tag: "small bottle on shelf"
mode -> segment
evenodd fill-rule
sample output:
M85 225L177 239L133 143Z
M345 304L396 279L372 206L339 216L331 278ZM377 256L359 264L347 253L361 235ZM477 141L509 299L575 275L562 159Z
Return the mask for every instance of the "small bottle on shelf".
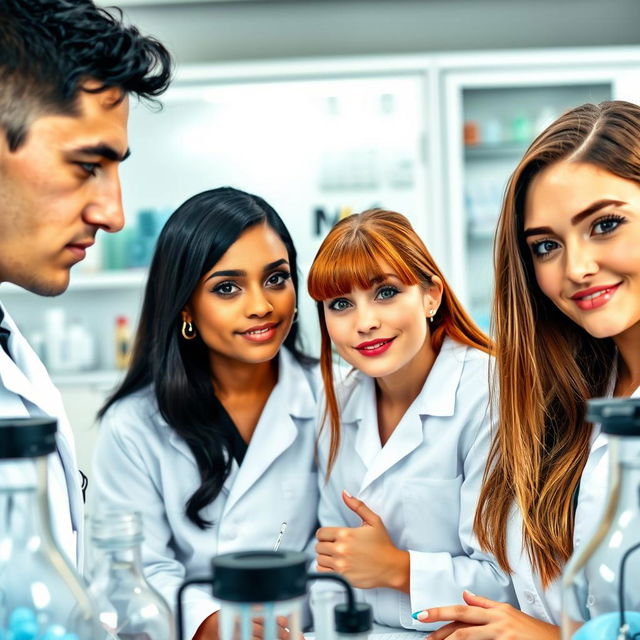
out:
M116 317L115 340L115 365L117 369L126 369L129 365L130 359L132 338L127 316L121 316Z

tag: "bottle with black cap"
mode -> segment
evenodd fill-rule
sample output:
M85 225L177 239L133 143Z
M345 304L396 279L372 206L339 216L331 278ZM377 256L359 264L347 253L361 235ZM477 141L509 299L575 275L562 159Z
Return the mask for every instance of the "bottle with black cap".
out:
M48 418L30 418L0 419L0 638L79 640L102 640L106 635L100 625L91 600L80 578L56 544L51 530L47 484L47 458L56 451L57 420Z
M640 636L640 398L591 399L588 404L587 420L601 425L601 431L608 437L609 475L607 497L601 521L596 524L593 536L577 547L565 570L562 581L562 640L638 640Z
M309 581L318 580L333 580L342 584L347 594L347 603L336 607L335 621L338 634L353 640L371 629L371 609L367 603L356 603L351 586L345 578L337 574L307 572L309 558L303 553L291 551L270 551L264 550L227 553L211 558L212 576L187 580L179 589L177 625L180 640L184 640L182 601L183 592L192 585L210 585L213 596L221 601L220 616L220 640L250 640L254 635L254 625L259 625L263 640L277 640L284 632L293 640L298 640L302 634L302 611Z

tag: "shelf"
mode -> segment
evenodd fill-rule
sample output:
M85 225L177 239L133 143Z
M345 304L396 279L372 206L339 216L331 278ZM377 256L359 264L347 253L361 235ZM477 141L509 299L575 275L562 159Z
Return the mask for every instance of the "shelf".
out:
M57 386L92 386L107 389L114 388L124 376L125 371L112 369L113 370L95 370L67 372L51 372L51 376L53 383Z
M92 273L71 273L71 279L67 291L88 291L116 289L130 289L142 287L146 283L147 269L132 269L128 270L99 271ZM3 283L0 287L0 294L24 294L29 292L11 283Z
M487 159L496 158L494 159L517 157L522 156L527 149L528 145L520 143L505 143L496 145L483 144L464 147L464 155L466 160Z

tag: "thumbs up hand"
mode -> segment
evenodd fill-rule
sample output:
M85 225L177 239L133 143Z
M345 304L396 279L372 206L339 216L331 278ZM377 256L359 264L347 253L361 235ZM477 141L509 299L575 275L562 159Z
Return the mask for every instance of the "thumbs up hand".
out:
M342 574L357 588L371 588L386 587L409 593L409 553L395 547L380 517L360 500L343 491L342 498L347 507L363 519L360 527L323 527L317 530L316 537L318 541L316 545L317 561L319 571L333 571Z

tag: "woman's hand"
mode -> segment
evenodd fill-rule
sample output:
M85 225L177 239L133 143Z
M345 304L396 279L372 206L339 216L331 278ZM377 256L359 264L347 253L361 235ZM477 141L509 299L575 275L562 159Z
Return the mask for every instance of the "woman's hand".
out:
M422 622L454 621L429 634L428 640L521 640L560 640L560 627L546 623L524 613L507 604L494 601L475 595L468 591L464 591L463 595L466 605L456 605L427 609L417 615L417 619Z
M209 616L202 622L192 640L219 640L219 612L215 612ZM291 640L291 634L289 628L287 627L288 621L286 617L277 617L277 634L278 640ZM254 618L252 621L252 640L262 640L264 636L264 626L262 618ZM237 631L233 637L238 640L241 634Z
M363 520L361 527L324 527L317 530L316 537L318 541L316 546L318 570L338 572L346 577L354 587L363 588L388 587L408 593L410 581L409 576L409 553L395 547L380 517L376 514L363 502L344 491L342 497L346 505Z

